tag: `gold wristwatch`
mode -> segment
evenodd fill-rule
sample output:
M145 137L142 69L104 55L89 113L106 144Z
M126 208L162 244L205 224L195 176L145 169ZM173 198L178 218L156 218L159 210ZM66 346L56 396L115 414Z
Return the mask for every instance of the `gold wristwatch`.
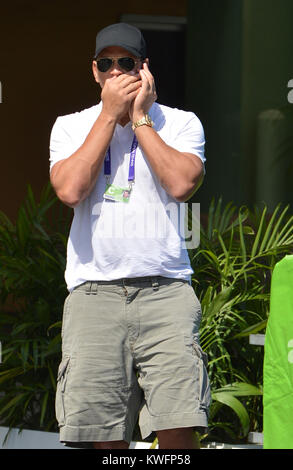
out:
M137 127L143 126L141 125L146 125L150 127L152 127L154 126L154 122L153 122L148 114L146 114L143 118L136 122L132 124L132 128L133 132Z

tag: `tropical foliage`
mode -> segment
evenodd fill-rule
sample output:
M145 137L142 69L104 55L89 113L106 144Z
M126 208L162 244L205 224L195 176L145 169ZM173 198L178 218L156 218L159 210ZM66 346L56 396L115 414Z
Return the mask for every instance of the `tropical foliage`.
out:
M36 429L57 430L54 412L54 397L56 386L56 373L60 352L60 333L62 305L66 294L64 278L66 242L70 218L70 213L59 204L49 184L42 193L39 204L35 199L31 188L29 186L27 197L19 211L16 223L12 223L4 214L0 212L0 298L1 302L0 323L0 339L2 346L2 362L0 366L0 424L5 425Z
M273 214L268 215L265 207L250 210L246 207L238 208L231 203L223 206L221 200L211 202L209 212L201 223L201 245L189 253L194 271L193 285L202 305L201 345L209 357L209 374L211 382L213 400L210 412L211 439L243 439L250 430L262 430L262 372L263 348L249 345L247 334L264 330L269 312L269 300L271 273L276 262L293 249L293 218L288 215L288 208L277 207ZM61 205L48 184L37 203L30 186L26 198L19 211L16 222L12 223L4 214L0 212L0 340L2 344L2 362L0 366L0 425L57 431L54 405L57 369L60 359L60 331L63 302L67 293L64 278L67 238L72 212Z
M273 214L267 214L267 208L255 207L252 211L247 207L238 208L231 203L223 207L220 200L211 202L208 215L201 227L201 240L199 249L190 252L194 273L193 279L194 287L202 305L201 346L209 355L209 374L212 383L213 401L210 412L210 427L212 432L223 440L228 438L237 440L246 436L249 431L262 431L262 393L263 347L249 345L248 334L264 331L269 313L270 286L272 271L277 261L288 253L292 253L293 243L293 217L288 215L289 208L277 206ZM227 407L233 410L234 416L228 411Z

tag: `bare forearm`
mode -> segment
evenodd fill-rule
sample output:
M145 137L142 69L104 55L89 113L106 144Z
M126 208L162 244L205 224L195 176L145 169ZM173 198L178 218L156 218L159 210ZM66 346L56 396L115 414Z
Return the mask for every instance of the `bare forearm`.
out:
M59 198L66 204L72 207L77 205L89 195L93 188L100 173L106 152L114 132L116 122L113 118L101 113L95 122L92 128L84 142L78 150L68 158L61 161L54 165L51 174L51 182Z
M146 126L140 126L135 131L140 147L146 156L161 185L166 191L169 194L177 200L181 202L189 198L199 186L203 178L203 166L200 159L191 154L182 153L171 147L165 143L153 128Z

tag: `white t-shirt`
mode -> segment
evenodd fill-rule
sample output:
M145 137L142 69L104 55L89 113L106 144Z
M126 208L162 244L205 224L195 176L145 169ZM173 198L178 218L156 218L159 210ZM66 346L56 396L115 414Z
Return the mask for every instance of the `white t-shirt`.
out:
M192 270L182 231L182 221L185 203L179 203L162 188L147 159L138 146L135 157L135 180L128 203L103 199L106 184L103 167L91 194L74 209L74 215L67 247L67 262L65 278L69 291L86 281L103 280L161 275L166 277L190 280ZM149 112L156 131L166 143L179 151L194 154L204 162L204 132L200 121L194 113L184 111L154 103ZM50 144L50 169L57 162L70 156L81 146L102 109L102 103L82 111L64 116L58 117L52 129ZM130 122L124 127L117 124L110 144L111 154L111 172L110 183L123 188L128 188L128 178L130 151L134 135Z

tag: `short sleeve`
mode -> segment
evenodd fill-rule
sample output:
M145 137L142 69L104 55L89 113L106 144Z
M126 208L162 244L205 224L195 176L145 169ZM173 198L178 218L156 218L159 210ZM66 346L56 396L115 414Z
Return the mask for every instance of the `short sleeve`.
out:
M52 129L50 139L50 172L54 164L64 159L69 157L76 149L74 146L69 134L67 133L63 123L64 119L62 117L58 117L55 122Z
M194 154L201 159L204 165L206 160L205 155L205 139L204 130L201 122L195 114L191 112L182 112L177 117L177 130L174 129L172 147L181 152L191 153ZM178 121L181 124L178 127Z

